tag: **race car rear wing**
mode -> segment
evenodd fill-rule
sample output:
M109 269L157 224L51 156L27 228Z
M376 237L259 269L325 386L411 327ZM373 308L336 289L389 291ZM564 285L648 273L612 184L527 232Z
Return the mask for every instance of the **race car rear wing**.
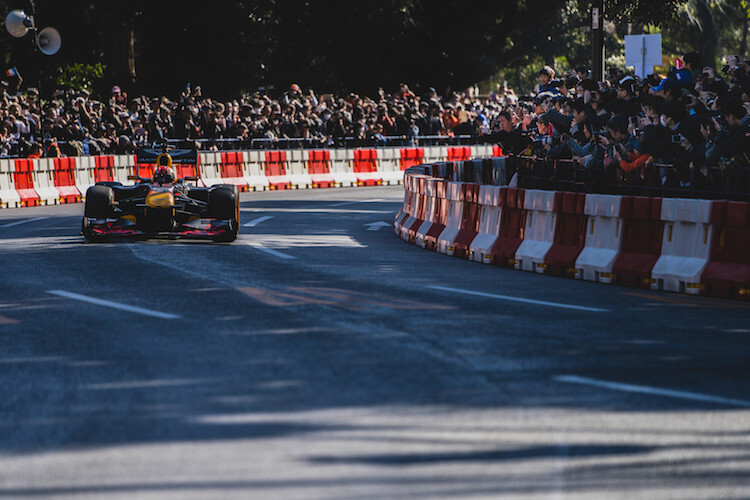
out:
M162 148L142 148L137 150L136 155L136 160L138 165L145 164L152 165L157 163L159 157L164 154L168 154L171 159L171 164L197 164L197 150L193 149L170 149L166 151Z

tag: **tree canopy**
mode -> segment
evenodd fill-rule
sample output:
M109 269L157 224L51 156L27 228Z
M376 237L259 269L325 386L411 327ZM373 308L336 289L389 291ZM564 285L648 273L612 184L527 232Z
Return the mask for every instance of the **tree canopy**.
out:
M36 52L30 39L12 39L4 29L0 35L1 56L8 66L18 66L26 77L51 87L57 74L72 65L104 65L100 90L116 83L137 92L155 95L179 92L188 82L203 86L210 95L227 96L271 86L283 90L292 82L324 92L335 90L374 93L380 86L391 89L403 81L417 88L461 88L492 77L499 72L565 56L570 64L589 65L589 1L513 0L498 2L446 0L436 3L417 0L317 0L239 0L234 2L188 3L175 0L133 0L125 2L35 0L37 27L56 26L64 41L59 53L48 58ZM606 0L606 16L621 33L625 25L677 25L686 0ZM13 8L31 9L28 1L0 0L2 16ZM614 37L607 42L617 51ZM693 4L709 0L690 0Z

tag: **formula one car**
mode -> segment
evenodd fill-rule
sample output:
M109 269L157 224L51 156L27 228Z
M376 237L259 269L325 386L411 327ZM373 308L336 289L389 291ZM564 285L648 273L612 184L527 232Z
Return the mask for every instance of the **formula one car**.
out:
M82 225L82 234L89 242L101 242L120 237L140 239L151 238L174 239L181 238L210 239L216 242L233 242L237 237L239 226L239 193L237 187L232 185L217 185L209 187L198 187L189 183L198 181L197 177L175 178L175 167L183 165L197 165L197 152L193 150L168 149L165 145L162 149L138 149L136 172L153 169L152 179L136 176L127 177L138 182L133 185L123 185L119 182L99 182L87 190Z

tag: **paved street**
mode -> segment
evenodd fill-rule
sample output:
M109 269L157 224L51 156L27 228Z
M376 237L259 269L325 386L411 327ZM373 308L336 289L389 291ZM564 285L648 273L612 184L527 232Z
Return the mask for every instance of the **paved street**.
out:
M0 211L0 498L287 499L611 499L721 499L750 498L750 304L624 288L506 270L441 255L412 246L395 236L391 224L404 196L402 187L242 193L240 238L233 244L161 241L88 244L79 234L83 204Z

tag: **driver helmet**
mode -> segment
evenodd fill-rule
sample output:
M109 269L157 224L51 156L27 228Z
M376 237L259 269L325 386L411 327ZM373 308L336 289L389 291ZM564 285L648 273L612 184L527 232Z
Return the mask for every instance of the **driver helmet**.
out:
M159 155L158 161L153 178L154 182L161 184L169 184L175 182L175 173L172 164L171 158L168 154Z
M174 171L172 167L160 166L156 168L153 179L155 183L164 184L169 184L174 183L175 179Z

